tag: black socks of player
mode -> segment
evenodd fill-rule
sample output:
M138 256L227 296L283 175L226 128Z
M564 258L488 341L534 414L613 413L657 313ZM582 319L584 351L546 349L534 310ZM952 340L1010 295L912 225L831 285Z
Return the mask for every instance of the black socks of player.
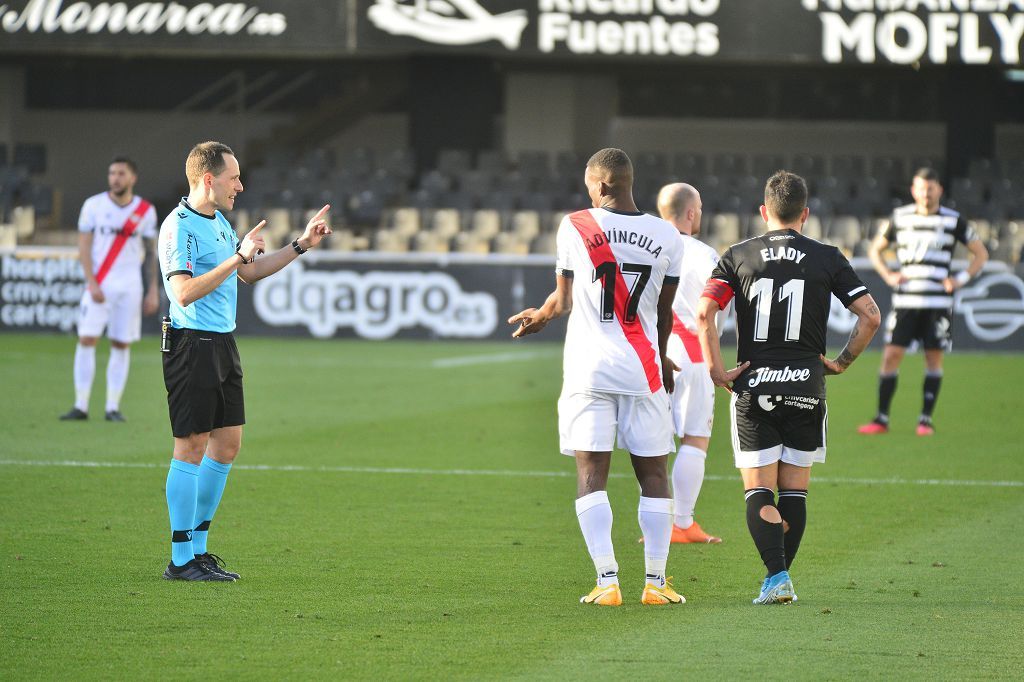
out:
M889 375L883 374L879 376L879 406L876 421L883 424L888 424L891 402L897 387L897 383L898 375L894 373Z
M766 506L775 508L774 491L767 488L753 488L745 491L747 524L750 533L765 565L769 575L774 575L786 569L787 565L785 551L783 527L782 523L771 523L763 519L761 515L761 509Z
M779 490L779 497L777 507L782 518L788 528L784 528L784 545L786 570L790 568L797 553L806 526L807 514L806 503L807 491L795 489Z
M943 375L941 371L937 373L930 372L926 373L923 385L923 393L922 422L930 422L931 417L936 403L941 385Z

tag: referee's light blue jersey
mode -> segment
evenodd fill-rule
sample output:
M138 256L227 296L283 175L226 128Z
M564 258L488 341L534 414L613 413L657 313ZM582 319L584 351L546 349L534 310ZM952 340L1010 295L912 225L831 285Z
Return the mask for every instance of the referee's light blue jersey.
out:
M159 231L158 254L165 290L170 301L169 314L173 327L218 332L232 332L236 325L237 287L237 274L232 274L213 291L184 308L177 302L169 278L175 275L199 276L208 272L227 259L236 251L238 241L232 226L218 210L212 217L199 213L183 197L181 202L164 220Z

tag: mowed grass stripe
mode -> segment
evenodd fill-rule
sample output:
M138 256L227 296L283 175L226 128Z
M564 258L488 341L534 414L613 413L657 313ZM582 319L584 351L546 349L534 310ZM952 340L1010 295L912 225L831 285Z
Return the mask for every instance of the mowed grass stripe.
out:
M498 470L442 469L388 467L279 465L255 465L237 464L232 467L236 470L279 472L347 473L441 476L481 476L547 478L564 478L575 477L574 471ZM820 484L864 485L904 485L1013 488L1024 487L1024 481L1005 481L883 478L824 477L813 477L812 482ZM0 466L53 467L72 468L131 468L166 469L167 463L139 462L116 462L61 460L0 460ZM706 474L703 480L714 482L736 482L737 476ZM609 478L634 478L631 474L611 472Z

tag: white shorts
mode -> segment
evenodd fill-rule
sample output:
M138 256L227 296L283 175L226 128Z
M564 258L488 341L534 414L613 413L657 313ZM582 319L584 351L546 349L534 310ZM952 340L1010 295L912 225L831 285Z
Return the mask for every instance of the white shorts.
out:
M87 288L83 293L80 305L78 324L78 337L102 337L105 328L109 339L124 343L132 343L139 340L141 336L142 299L143 295L142 288L109 289L101 286L106 300L102 303L95 303Z
M675 374L675 388L671 396L671 401L675 434L680 437L686 436L711 437L714 417L715 389L706 364L685 361L681 364L681 371Z
M662 388L657 393L645 395L629 395L595 391L586 391L567 394L563 391L558 403L560 446L562 454L575 457L576 451L609 452L614 449L617 434L618 447L640 457L664 456L674 450L670 407L667 391Z

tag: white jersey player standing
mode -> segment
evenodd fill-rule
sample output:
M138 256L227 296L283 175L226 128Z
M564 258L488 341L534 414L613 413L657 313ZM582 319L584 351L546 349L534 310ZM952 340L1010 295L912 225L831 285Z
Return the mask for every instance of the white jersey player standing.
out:
M696 309L706 283L720 257L714 249L695 238L700 230L702 203L699 192L690 184L674 183L662 188L657 198L659 214L679 231L683 247L681 276L673 304L673 330L668 347L668 357L681 369L675 376L675 388L671 400L675 431L680 440L678 451L672 470L672 482L675 519L672 532L672 543L721 543L721 538L707 534L694 519L694 511L705 474L705 464L713 423L715 399L714 386L702 355L696 324Z
M551 320L569 314L565 344L563 387L558 405L561 452L575 457L577 472L576 514L597 574L597 585L581 602L608 606L622 604L611 532L613 519L606 488L614 442L628 451L641 489L638 514L645 542L646 583L640 599L645 604L683 603L684 599L672 589L665 576L673 516L666 457L674 449L668 392L672 391L674 365L664 357L672 324L671 307L680 273L681 245L677 231L667 222L638 211L632 196L633 168L627 154L611 147L592 155L585 170L585 182L593 207L564 217L557 233L556 288L540 309L526 309L508 320L518 325L514 338L538 332Z
M140 338L142 314L154 314L158 307L155 249L157 235L156 212L151 203L133 193L137 172L135 162L124 157L116 157L108 167L108 191L88 198L82 206L79 221L79 256L86 282L80 306L78 325L78 341L74 362L75 405L60 420L84 420L88 418L89 402L95 371L95 357L98 338L106 331L111 347L107 368L106 421L125 422L120 410L120 402L127 380L130 361L130 345ZM146 268L147 292L143 298L142 262Z

